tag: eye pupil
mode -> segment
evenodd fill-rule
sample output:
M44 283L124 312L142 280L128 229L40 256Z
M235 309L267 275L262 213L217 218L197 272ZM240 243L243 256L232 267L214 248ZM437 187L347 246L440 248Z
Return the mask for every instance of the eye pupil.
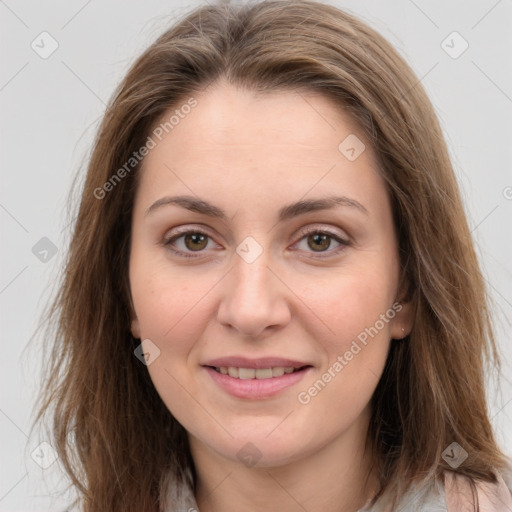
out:
M207 236L204 235L199 233L194 233L190 234L186 234L185 237L185 244L189 250L199 250L203 249L206 245L204 242L207 240ZM192 241L194 245L190 246L189 246L188 242ZM199 246L198 244L199 241Z
M313 234L308 237L308 243L308 244L311 249L315 249L319 247L313 247L313 245L309 242L310 240L314 240L314 244L321 244L321 249L328 249L330 245L330 236L325 234Z

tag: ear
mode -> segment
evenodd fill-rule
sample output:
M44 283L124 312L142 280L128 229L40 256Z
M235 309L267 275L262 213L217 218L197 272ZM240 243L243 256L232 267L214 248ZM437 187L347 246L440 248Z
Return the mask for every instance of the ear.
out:
M409 335L413 327L414 322L415 302L411 296L407 297L407 283L403 282L396 300L392 308L396 313L394 318L390 321L391 327L391 339L402 339Z
M139 339L141 338L140 327L138 319L136 317L131 319L131 332L133 337L137 339Z
M396 311L396 315L391 321L391 339L402 339L409 335L413 327L414 309L413 304L410 302L401 303L403 302L396 301L392 308Z
M136 339L141 339L140 324L137 315L136 315L132 299L130 295L130 310L131 326L131 330L132 336Z

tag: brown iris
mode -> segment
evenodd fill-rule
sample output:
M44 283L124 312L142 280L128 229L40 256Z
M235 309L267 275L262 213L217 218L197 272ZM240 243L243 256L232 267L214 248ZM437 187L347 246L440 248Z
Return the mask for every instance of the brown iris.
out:
M208 238L206 235L199 233L189 233L184 236L185 246L189 249L193 251L197 250L201 250L205 248L207 244ZM189 246L188 242L192 242Z
M330 244L330 236L326 234L314 234L308 236L308 245L311 249L315 249L315 250L319 248L319 245L321 245L320 249L324 250L329 248ZM314 241L312 245L311 240L315 240ZM316 244L316 247L313 245L314 244Z

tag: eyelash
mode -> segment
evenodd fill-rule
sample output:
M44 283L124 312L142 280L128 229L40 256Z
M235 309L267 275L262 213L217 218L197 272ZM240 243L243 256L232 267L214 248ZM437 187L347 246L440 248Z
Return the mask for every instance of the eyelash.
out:
M328 237L333 239L341 245L334 250L322 251L318 253L312 253L312 257L319 259L328 258L336 255L350 245L349 241L340 237L340 236L327 230L315 229L312 229L301 232L301 237L296 243L300 242L301 240L310 235L319 234L324 235L328 235ZM211 240L211 237L205 232L200 229L187 229L189 230L182 231L164 240L163 245L179 256L187 258L194 258L201 257L201 254L194 255L180 250L177 250L172 247L172 243L180 238L189 234L200 234L205 236ZM327 256L320 255L328 252ZM196 251L200 253L204 251Z

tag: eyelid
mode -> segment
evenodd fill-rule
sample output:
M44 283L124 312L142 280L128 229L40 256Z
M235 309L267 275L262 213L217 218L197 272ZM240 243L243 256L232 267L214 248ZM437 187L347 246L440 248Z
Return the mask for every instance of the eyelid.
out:
M172 231L173 233L172 237L173 237L178 234L185 234L189 232L196 232L210 235L208 233L208 229L202 225L200 224L187 224L183 226L178 226L169 230L168 231L168 232Z
M302 228L297 232L296 236L300 236L302 237L309 234L314 233L324 233L330 235L334 238L342 239L346 243L350 243L350 237L345 233L341 234L334 229L320 224L313 224L306 227Z

